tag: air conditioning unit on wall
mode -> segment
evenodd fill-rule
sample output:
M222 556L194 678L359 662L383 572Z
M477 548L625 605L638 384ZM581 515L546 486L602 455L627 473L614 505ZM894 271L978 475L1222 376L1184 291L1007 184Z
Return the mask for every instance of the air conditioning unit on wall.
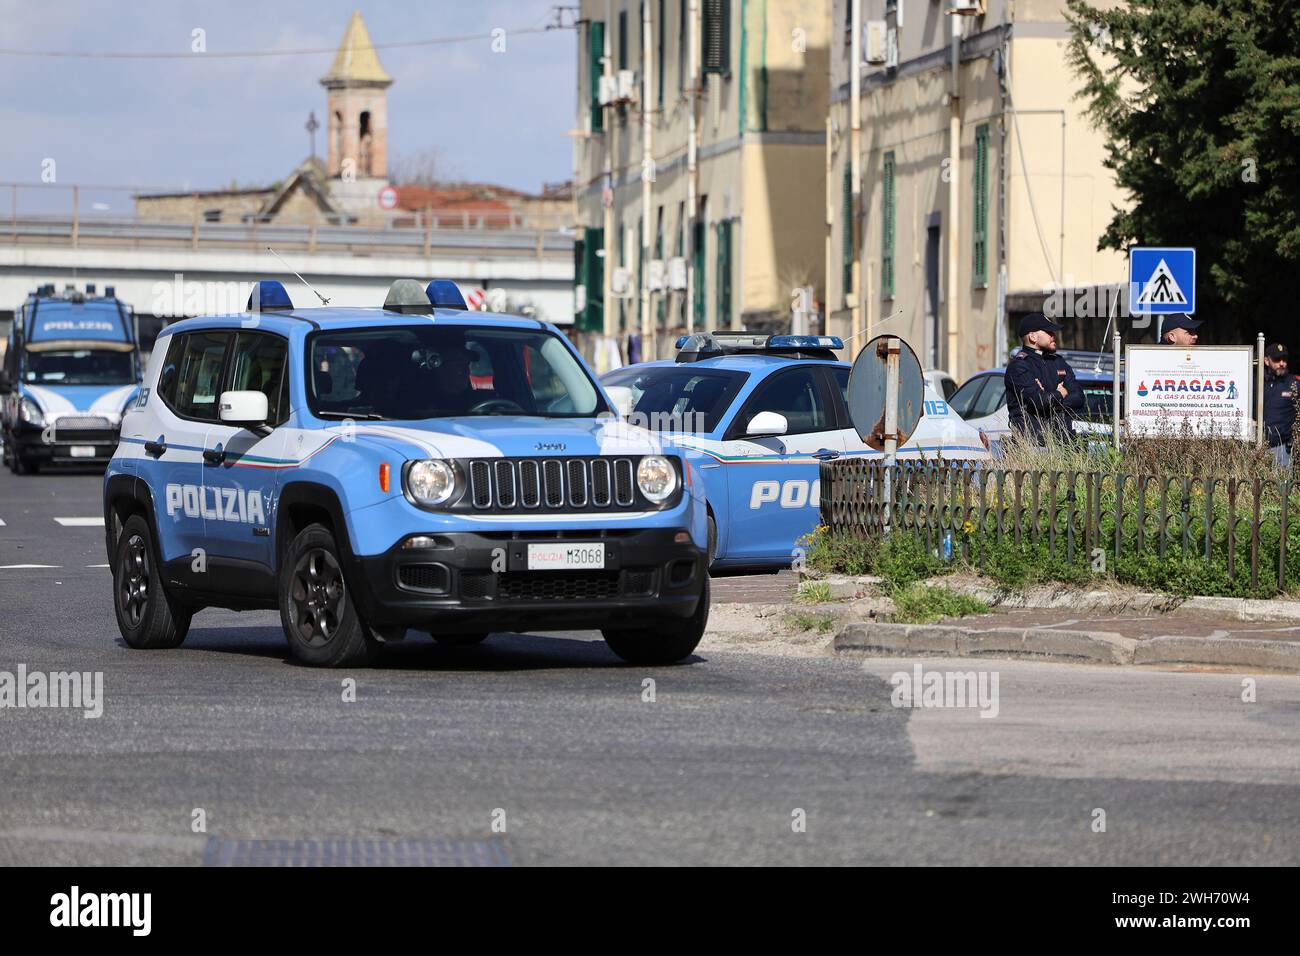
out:
M887 50L887 23L882 20L875 20L866 22L864 29L864 59L867 64L882 65L886 62Z

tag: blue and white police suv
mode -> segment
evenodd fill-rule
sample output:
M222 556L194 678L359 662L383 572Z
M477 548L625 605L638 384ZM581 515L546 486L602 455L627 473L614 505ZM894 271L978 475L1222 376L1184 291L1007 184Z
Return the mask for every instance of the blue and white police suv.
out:
M398 280L382 308L294 308L280 283L259 284L260 312L183 321L164 329L153 352L139 400L123 419L122 439L104 480L105 527L118 625L127 645L138 648L178 647L195 612L205 607L278 608L292 653L310 665L345 666L366 662L381 644L418 629L452 645L476 643L492 632L599 628L615 653L631 663L670 663L689 656L702 636L708 616L707 527L702 489L679 451L620 421L592 372L557 328L533 319L467 312L455 285Z
M844 347L839 337L768 335L744 332L716 332L679 338L677 359L639 364L606 373L601 381L630 423L650 428L681 449L703 477L707 500L711 567L790 567L797 540L818 525L820 504L819 463L844 457L881 457L860 439L850 420L847 398L850 365L837 360L834 352ZM925 382L924 413L914 434L898 451L899 460L988 459L978 432L954 413L929 381Z
M0 422L3 428L5 462L16 475L38 471L43 464L106 464L118 442L119 423L126 407L135 400L140 375L133 317L128 308L115 297L111 287L98 297L92 284L83 292L70 287L58 295L53 285L45 285L29 296L15 314L0 375Z

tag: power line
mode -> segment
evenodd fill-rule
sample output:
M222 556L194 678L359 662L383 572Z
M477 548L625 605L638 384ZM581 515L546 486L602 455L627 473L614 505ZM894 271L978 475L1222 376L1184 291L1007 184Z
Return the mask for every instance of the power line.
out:
M330 47L281 50L241 51L129 53L125 52L71 51L38 51L10 48L0 48L1 56L83 59L138 60L195 59L237 59L330 54L337 52L337 46ZM371 44L376 49L421 47L493 40L500 35L494 32L408 41L397 41ZM504 30L505 37L551 32L561 28L554 25Z

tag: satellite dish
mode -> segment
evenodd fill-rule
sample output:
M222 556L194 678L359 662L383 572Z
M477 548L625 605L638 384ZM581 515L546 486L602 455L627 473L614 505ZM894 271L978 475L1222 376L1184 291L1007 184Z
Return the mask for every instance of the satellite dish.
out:
M898 336L878 336L865 345L853 364L848 383L848 403L851 420L860 438L874 450L885 451L885 418L888 377L888 359L891 347L898 349L898 389L896 430L898 447L906 442L917 428L923 413L924 395L924 380L921 365L910 345Z

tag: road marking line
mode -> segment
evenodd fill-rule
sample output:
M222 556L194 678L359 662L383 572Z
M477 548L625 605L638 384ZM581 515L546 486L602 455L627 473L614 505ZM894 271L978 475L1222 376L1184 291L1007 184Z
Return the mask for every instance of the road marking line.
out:
M0 565L0 570L7 569L52 569L61 568L62 566L43 564L15 564L11 565Z
M60 525L66 527L103 527L105 520L101 517L55 517L53 520Z
M94 564L86 566L88 568L108 568L111 566L106 563L102 564Z
M6 524L4 520L0 518L0 527L4 527Z

